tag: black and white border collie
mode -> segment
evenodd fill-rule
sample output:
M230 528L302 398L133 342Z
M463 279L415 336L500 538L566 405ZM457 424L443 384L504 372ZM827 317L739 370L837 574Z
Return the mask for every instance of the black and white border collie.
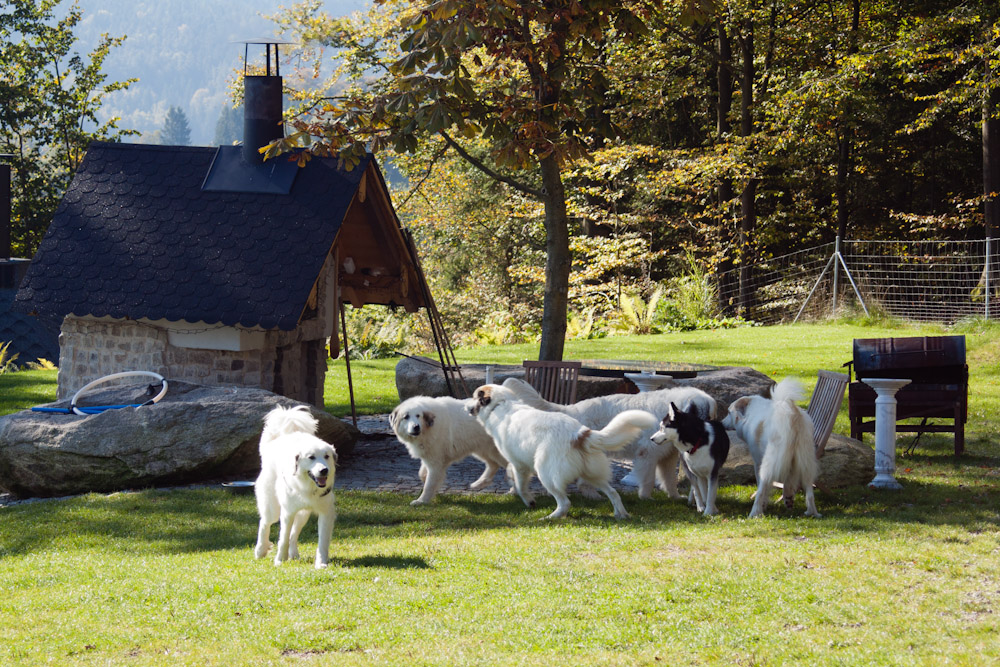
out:
M696 406L691 406L688 411L681 410L672 402L667 413L663 419L658 430L650 438L656 445L671 444L681 453L682 460L689 477L697 510L707 516L718 514L716 501L718 486L718 475L729 453L730 441L725 429L719 421L701 419Z

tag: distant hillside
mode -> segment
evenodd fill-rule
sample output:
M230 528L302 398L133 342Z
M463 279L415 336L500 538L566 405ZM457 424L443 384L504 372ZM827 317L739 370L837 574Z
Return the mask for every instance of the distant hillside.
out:
M291 5L286 0L114 0L78 0L84 16L76 30L79 51L89 52L102 33L127 36L125 43L111 52L104 65L109 80L140 79L127 91L117 93L106 101L102 109L102 117L121 116L120 127L139 130L148 136L162 127L168 108L176 105L183 110L190 124L192 145L211 145L223 106L227 101L227 82L241 65L245 45L234 42L274 35L273 25L263 17L276 13L280 5ZM367 0L327 0L326 5L331 14L344 15L361 9L368 4ZM250 59L263 55L263 48L251 46Z

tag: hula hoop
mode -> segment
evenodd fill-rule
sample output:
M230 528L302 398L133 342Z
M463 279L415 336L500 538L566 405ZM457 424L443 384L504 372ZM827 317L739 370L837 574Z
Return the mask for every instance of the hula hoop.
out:
M168 389L168 384L165 378L158 373L146 371L124 371L103 377L89 383L75 393L68 408L33 407L31 411L66 414L89 415L98 414L107 410L131 407L138 408L154 404L163 398ZM144 403L135 404L77 407L76 403L80 396L95 386L111 380L132 376L142 376L151 377L159 381L163 387L157 395Z
M133 407L138 408L154 404L163 398L167 392L168 384L165 378L160 374L149 371L125 371L105 376L89 383L76 392L71 401L70 408L74 413L80 415L95 414L110 409L115 409L127 407ZM103 406L77 407L77 401L82 395L92 388L105 382L130 376L142 376L151 377L159 381L162 386L161 390L154 398L140 404Z

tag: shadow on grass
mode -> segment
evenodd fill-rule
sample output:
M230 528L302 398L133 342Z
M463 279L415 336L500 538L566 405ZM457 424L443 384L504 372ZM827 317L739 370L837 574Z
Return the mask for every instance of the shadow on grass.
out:
M961 482L938 483L933 476L948 474L937 461L900 478L904 488L896 492L857 486L816 493L821 519L804 519L803 494L797 494L793 509L785 508L778 498L769 503L765 521L747 520L753 487L724 487L719 491L719 517L705 518L681 500L671 500L659 492L645 501L628 492L622 497L632 519L615 521L609 501L573 495L569 517L553 521L541 521L556 506L551 496L539 495L535 509L526 508L518 496L489 494L471 495L439 495L430 507L411 507L409 494L351 491L337 492L339 515L334 534L335 541L377 542L433 535L452 535L464 531L545 529L549 527L617 527L638 532L700 529L731 531L740 536L778 539L804 531L818 536L862 533L875 535L942 525L975 532L1000 526L1000 515L991 499L996 485L996 470L986 458L977 474L969 472L970 461L964 461ZM111 554L165 554L247 549L255 540L258 517L252 496L235 496L219 489L190 488L84 496L63 500L45 501L0 509L0 558L67 549L98 550ZM398 555L379 555L341 561L343 567L429 568L421 558ZM315 542L315 523L312 518L303 533L303 543Z
M402 569L431 569L431 565L422 558L403 556L383 556L369 556L351 559L331 557L331 565L336 565L343 568L365 568Z

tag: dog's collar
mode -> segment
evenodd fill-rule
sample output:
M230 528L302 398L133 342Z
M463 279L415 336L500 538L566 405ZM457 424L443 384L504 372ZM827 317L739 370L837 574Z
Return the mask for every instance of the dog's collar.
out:
M331 493L333 489L333 488L332 484L331 486L327 487L318 497L322 498L323 497Z
M707 438L699 438L698 441L697 439L688 453L689 455L693 455L696 451L707 443Z

